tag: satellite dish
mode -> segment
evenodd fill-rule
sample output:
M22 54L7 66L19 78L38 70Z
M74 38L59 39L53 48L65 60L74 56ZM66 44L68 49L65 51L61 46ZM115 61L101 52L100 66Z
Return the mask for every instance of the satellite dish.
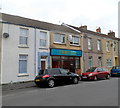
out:
M68 38L69 41L72 41L72 35L69 35Z
M10 37L9 36L9 34L7 33L3 33L3 37L6 38Z

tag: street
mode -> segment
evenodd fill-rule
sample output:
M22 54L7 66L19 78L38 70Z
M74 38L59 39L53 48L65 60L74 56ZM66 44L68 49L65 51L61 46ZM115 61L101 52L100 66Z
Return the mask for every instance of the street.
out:
M34 87L22 89L15 90L3 91L3 100L2 102L3 106L118 106L118 78L110 78L110 80L106 80L90 81L80 81L79 84L73 85L67 85L59 86L52 88L42 88Z

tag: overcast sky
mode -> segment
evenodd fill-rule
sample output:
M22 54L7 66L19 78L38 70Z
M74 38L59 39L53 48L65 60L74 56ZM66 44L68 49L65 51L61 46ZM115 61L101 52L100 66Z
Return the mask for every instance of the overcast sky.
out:
M108 30L112 30L116 32L116 38L118 34L118 4L119 0L1 0L0 3L0 7L2 7L1 12L20 16L38 20L42 21L51 22L49 23L59 24L62 22L76 26L87 25L89 30L95 31L97 29L95 28L101 27L101 29L102 33L106 34L110 31Z

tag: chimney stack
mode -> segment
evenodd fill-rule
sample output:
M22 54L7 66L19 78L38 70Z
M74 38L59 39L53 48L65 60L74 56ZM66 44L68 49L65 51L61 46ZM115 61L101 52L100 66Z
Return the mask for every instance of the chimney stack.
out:
M83 26L78 27L81 29L87 30L87 26L85 25Z
M101 28L100 27L96 29L96 32L101 33Z
M111 29L108 34L108 36L112 36L115 37L115 31L114 33Z

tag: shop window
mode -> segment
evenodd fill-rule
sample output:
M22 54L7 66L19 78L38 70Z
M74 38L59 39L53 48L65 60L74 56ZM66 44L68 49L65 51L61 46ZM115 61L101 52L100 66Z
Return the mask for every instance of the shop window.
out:
M73 36L71 41L70 42L71 45L80 45L80 38L78 37Z
M55 33L54 36L54 43L60 43L64 44L65 42L65 35L57 33Z
M75 62L76 64L76 69L79 69L80 67L80 60L78 59L77 58Z

